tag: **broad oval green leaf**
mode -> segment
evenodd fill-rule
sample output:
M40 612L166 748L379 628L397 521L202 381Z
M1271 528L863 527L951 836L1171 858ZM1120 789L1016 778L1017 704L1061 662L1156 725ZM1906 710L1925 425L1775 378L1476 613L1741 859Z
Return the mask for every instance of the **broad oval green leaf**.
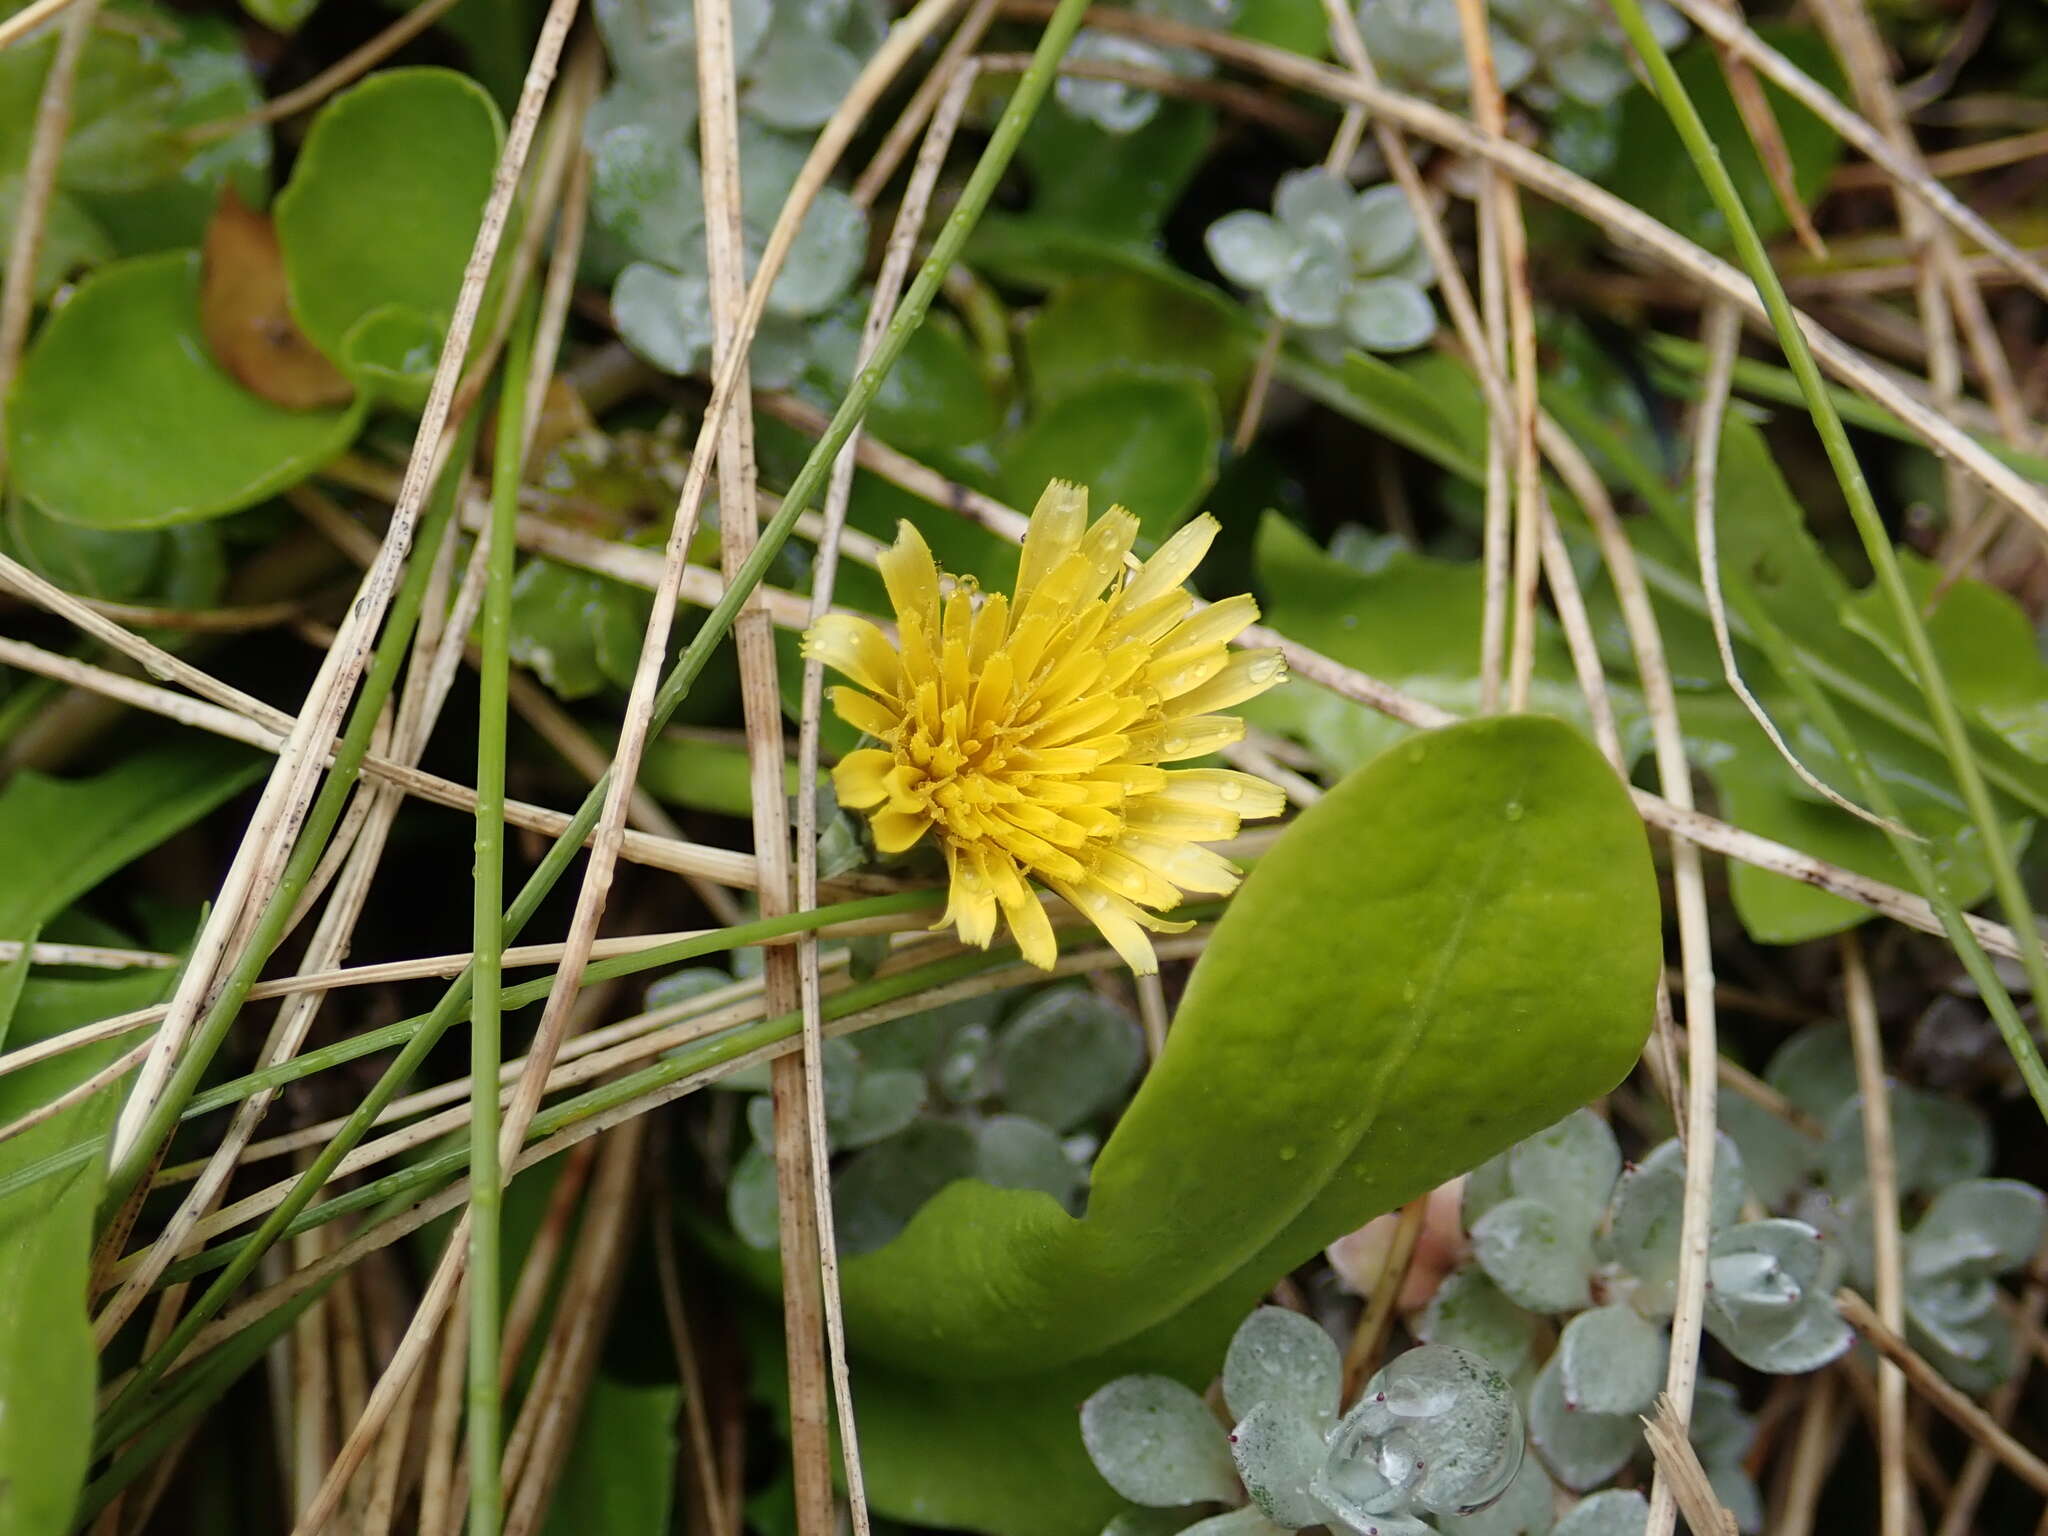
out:
M1104 1353L1200 1305L1194 1333L1234 1311L1227 1328L1273 1279L1341 1233L1550 1123L1623 1077L1646 1038L1660 949L1655 892L1643 833L1620 783L1582 736L1558 721L1516 716L1464 725L1405 742L1349 778L1298 821L1249 876L1192 976L1168 1044L1096 1162L1086 1215L1076 1221L1045 1196L963 1182L946 1187L887 1248L848 1261L842 1274L850 1332L860 1350L925 1375L1020 1376ZM1176 1348L1165 1334L1138 1350Z
M293 175L274 208L294 317L310 341L331 358L346 359L348 333L364 316L387 306L403 307L443 325L453 307L491 181L503 135L502 120L488 93L467 77L441 68L385 70L337 97L314 120Z
M363 417L361 402L339 410L301 412L282 409L243 389L211 361L198 325L198 254L175 252L110 264L89 278L37 335L10 398L10 449L20 490L51 516L104 529L152 528L209 518L253 504L313 472L348 446Z
M1001 485L1014 505L1031 505L1051 478L1087 483L1098 504L1123 504L1139 517L1145 536L1160 540L1194 512L1213 480L1221 441L1220 413L1214 391L1188 376L1111 373L1045 407L1000 453Z

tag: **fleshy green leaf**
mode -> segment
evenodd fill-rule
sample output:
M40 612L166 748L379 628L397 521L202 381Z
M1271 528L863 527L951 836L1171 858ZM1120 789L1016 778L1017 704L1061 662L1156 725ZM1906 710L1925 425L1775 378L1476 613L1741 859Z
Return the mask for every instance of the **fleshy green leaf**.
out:
M1212 390L1193 379L1112 372L1048 405L1000 451L1000 480L1013 504L1031 505L1051 478L1065 478L1088 484L1095 505L1122 504L1139 516L1146 537L1163 538L1194 512L1213 480L1221 439L1219 408Z
M1816 1232L1804 1222L1770 1219L1741 1225L1715 1238L1709 1261L1706 1322L1713 1336L1748 1366L1776 1374L1803 1374L1836 1359L1853 1341L1853 1333L1835 1311L1832 1301L1834 1270Z
M1042 405L1083 389L1132 358L1142 359L1148 372L1181 372L1208 384L1221 402L1234 403L1244 386L1259 333L1247 314L1208 288L1136 269L1084 276L1061 283L1025 325L1022 345L1033 398Z
M1236 1481L1224 1432L1200 1397L1180 1383L1161 1376L1128 1376L1113 1381L1089 1397L1081 1408L1081 1435L1090 1457L1111 1487L1134 1503L1157 1506L1229 1501L1236 1496Z
M887 1244L946 1186L972 1178L976 1168L976 1137L966 1126L950 1121L923 1119L855 1155L834 1179L835 1212L840 1250L847 1255L866 1254ZM1034 1199L1044 1199L1041 1191L1025 1192Z
M1438 1515L1434 1523L1441 1536L1544 1536L1551 1530L1554 1494L1551 1482L1537 1457L1525 1456L1511 1484L1496 1502L1470 1515Z
M1641 1311L1667 1317L1674 1306L1685 1178L1685 1152L1676 1139L1661 1144L1622 1177L1616 1192L1604 1249L1607 1255L1638 1282L1633 1304ZM1738 1153L1727 1136L1718 1136L1709 1227L1715 1231L1735 1221L1745 1192Z
M1328 1428L1338 1410L1343 1365L1335 1343L1315 1320L1289 1309L1267 1306L1255 1310L1238 1329L1226 1354L1222 1373L1224 1400L1232 1413L1242 1419L1260 1404L1269 1404L1294 1419Z
M1606 1482L1636 1454L1643 1444L1640 1422L1634 1415L1606 1414L1571 1409L1564 1395L1560 1360L1554 1355L1538 1375L1529 1395L1528 1416L1530 1439L1553 1476L1567 1487L1580 1492Z
M397 69L381 72L335 97L314 119L289 184L277 199L274 210L294 317L311 342L331 358L345 358L348 334L365 315L388 306L410 309L440 327L453 308L490 185L504 130L490 95L468 77L443 69Z
M1557 1213L1563 1223L1572 1230L1590 1232L1600 1220L1621 1170L1621 1152L1609 1125L1589 1109L1580 1109L1554 1125L1518 1144L1507 1156L1511 1185L1518 1195L1539 1200Z
M1083 984L1040 992L1007 1024L997 1045L996 1064L1002 1101L1011 1112L1030 1117L1059 1132L1070 1129L1122 1099L1144 1058L1137 1024L1119 1008Z
M682 1389L672 1383L626 1384L600 1372L592 1381L568 1457L550 1501L544 1536L659 1536L670 1529Z
M1468 1264L1451 1273L1438 1287L1418 1323L1418 1335L1424 1342L1456 1346L1490 1361L1501 1370L1512 1375L1529 1359L1536 1319L1508 1299L1479 1266Z
M1568 1226L1552 1208L1534 1199L1515 1197L1492 1208L1474 1226L1471 1234L1476 1258L1496 1284L1514 1302L1533 1311L1554 1313L1576 1310L1587 1305L1593 1257L1589 1234Z
M1612 1414L1638 1414L1649 1406L1664 1381L1667 1341L1661 1331L1643 1320L1630 1306L1615 1304L1594 1308L1573 1318L1565 1327L1557 1350L1562 1387L1567 1405L1575 1410Z
M197 320L198 258L188 252L116 262L96 272L42 328L26 357L9 413L12 460L21 491L54 517L106 529L154 528L212 517L253 504L313 472L341 452L359 429L365 402L334 411L292 412L273 405L243 389L210 361Z

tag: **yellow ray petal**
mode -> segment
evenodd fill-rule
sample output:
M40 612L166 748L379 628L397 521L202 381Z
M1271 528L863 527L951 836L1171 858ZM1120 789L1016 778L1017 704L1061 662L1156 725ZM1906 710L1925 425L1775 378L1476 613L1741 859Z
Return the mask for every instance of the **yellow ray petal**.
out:
M1079 546L1087 518L1087 488L1068 482L1055 479L1048 484L1033 511L1023 543L1014 607L1019 611L1044 577Z
M1183 583L1201 561L1220 530L1220 526L1212 515L1204 513L1192 519L1174 534L1137 572L1123 590L1118 607L1119 615L1131 613Z
M1050 969L1057 960L1058 948L1049 919L1033 893L1020 882L1018 890L1011 894L998 893L1005 917L1026 961L1042 969Z
M1286 679L1282 653L1276 649L1258 649L1238 652L1208 680L1173 699L1165 712L1169 719L1198 715L1229 708L1268 690Z
M871 816L871 825L878 850L884 853L895 853L904 851L915 845L932 825L927 817L891 809L881 809Z
M936 566L926 541L914 525L906 520L899 522L895 544L877 559L877 567L884 580L891 602L900 620L915 617L921 621L927 636L936 635L939 621L939 590Z
M1286 808L1285 793L1277 786L1253 775L1225 769L1182 769L1166 772L1162 786L1154 792L1159 798L1191 806L1211 806L1230 811L1245 819L1257 819L1280 815Z
M893 754L881 749L861 749L847 754L833 769L832 774L835 795L842 806L854 809L865 809L882 804L888 797L886 777L896 764Z
M870 736L880 738L888 736L902 724L902 718L899 712L855 688L836 686L828 691L835 713L848 724Z
M1062 884L1054 885L1055 890L1093 924L1135 974L1140 976L1156 974L1158 965L1156 953L1144 929L1112 895L1094 887Z
M803 653L822 662L872 692L898 699L903 694L901 658L878 626L864 618L846 614L826 614L804 636Z

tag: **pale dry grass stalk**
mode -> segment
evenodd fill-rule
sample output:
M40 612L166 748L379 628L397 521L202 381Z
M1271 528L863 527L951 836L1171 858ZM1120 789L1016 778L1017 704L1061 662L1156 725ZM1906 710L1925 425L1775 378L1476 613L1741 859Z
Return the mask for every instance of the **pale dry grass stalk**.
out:
M2003 1465L2038 1493L2048 1494L2048 1464L2024 1445L1970 1397L1952 1385L1898 1334L1885 1326L1867 1300L1846 1289L1836 1293L1836 1304L1843 1317L1880 1355L1901 1369L1913 1390L1978 1443L1993 1452Z
M817 1031L805 1029L805 1050L778 1060L770 1072L785 1354L789 1394L789 1441L799 1536L829 1536L835 1522L822 1271L827 1236L820 1228L819 1211L830 1199ZM714 369L730 372L739 399L752 394L747 359L753 336L740 328L745 286L737 96L730 0L696 0L699 125ZM731 638L738 659L752 801L752 829L758 869L757 902L763 917L783 916L794 906L789 825L784 796L784 739L773 632L764 608L750 597L733 620ZM732 583L758 542L758 472L750 411L726 411L717 438L722 570ZM778 1014L802 1005L798 955L784 947L764 955L765 1007ZM864 1501L854 1503L856 1527L865 1525Z
M97 9L98 0L33 0L20 10L0 23L0 49L12 47L51 19L84 2L88 11Z
M1657 1509L1655 1490L1663 1489L1677 1511L1682 1511L1693 1536L1738 1536L1735 1518L1719 1501L1687 1433L1687 1416L1668 1393L1659 1396L1652 1414L1642 1420L1644 1437L1654 1457L1656 1478L1653 1488L1652 1529L1656 1529Z
M1538 368L1526 229L1515 184L1489 165L1481 168L1482 235L1492 276L1486 290L1497 295L1506 315L1507 359L1513 394L1511 416L1493 423L1495 440L1506 445L1513 495L1513 539L1510 572L1511 623L1508 637L1506 707L1512 711L1526 710L1533 675L1537 589L1543 526L1549 515L1541 482L1536 435ZM1475 122L1488 137L1502 137L1506 130L1506 104L1494 64L1485 0L1456 0ZM1488 319L1493 358L1499 359L1501 329L1490 312ZM1489 510L1493 506L1494 457L1489 449Z
M1892 1133L1889 1094L1876 1003L1860 940L1852 929L1840 937L1845 1012L1852 1040L1862 1111L1862 1129L1873 1231L1873 1257L1877 1316L1894 1335L1905 1335L1905 1312L1896 1151ZM1907 1379L1897 1362L1883 1361L1878 1366L1877 1409L1881 1536L1906 1536L1912 1514L1911 1487L1905 1450Z
M1345 1350L1340 1404L1348 1406L1376 1370L1390 1336L1400 1294L1413 1261L1427 1216L1433 1192L1426 1192L1401 1207L1390 1241L1363 1313Z
M160 952L78 944L0 940L0 965L16 963L26 949L31 965L54 965L106 969L171 969L179 963L179 957Z

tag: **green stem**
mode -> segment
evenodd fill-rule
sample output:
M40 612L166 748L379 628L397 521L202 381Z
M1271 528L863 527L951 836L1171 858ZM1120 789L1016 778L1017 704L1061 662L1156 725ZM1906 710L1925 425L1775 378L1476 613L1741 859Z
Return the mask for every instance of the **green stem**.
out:
M247 993L282 938L301 891L313 873L355 785L378 720L391 693L420 614L433 557L453 518L460 475L473 435L473 427L464 432L421 523L413 552L329 771L316 796L278 886L220 992L199 1023L126 1157L110 1170L98 1215L102 1227L119 1212L150 1172L198 1084L246 1000Z
M471 1013L470 1168L470 1290L468 1370L469 1536L496 1536L502 1526L500 1333L501 1247L503 1176L499 1155L499 1077L502 1055L503 866L511 608L518 492L524 458L527 371L534 341L536 305L531 299L522 304L505 353L495 446L486 581L480 620L479 709L473 913L474 1002Z
M1894 615L1939 739L1985 852L2000 906L2013 930L2034 996L2048 996L2048 952L2044 952L2031 907L1961 719L1842 421L1761 238L1693 102L1643 16L1640 0L1614 0L1615 12L1649 70L1650 81L1732 234L1743 265L1757 288L1832 466L1880 588ZM1934 907L1973 979L1996 976L1921 843L1893 835L1893 845ZM2048 1070L2007 996L2001 1009L1987 993L1987 1003L2043 1117L2048 1119ZM1896 808L1853 739L1837 743L1874 810L1896 821ZM1824 717L1842 723L1823 702Z

